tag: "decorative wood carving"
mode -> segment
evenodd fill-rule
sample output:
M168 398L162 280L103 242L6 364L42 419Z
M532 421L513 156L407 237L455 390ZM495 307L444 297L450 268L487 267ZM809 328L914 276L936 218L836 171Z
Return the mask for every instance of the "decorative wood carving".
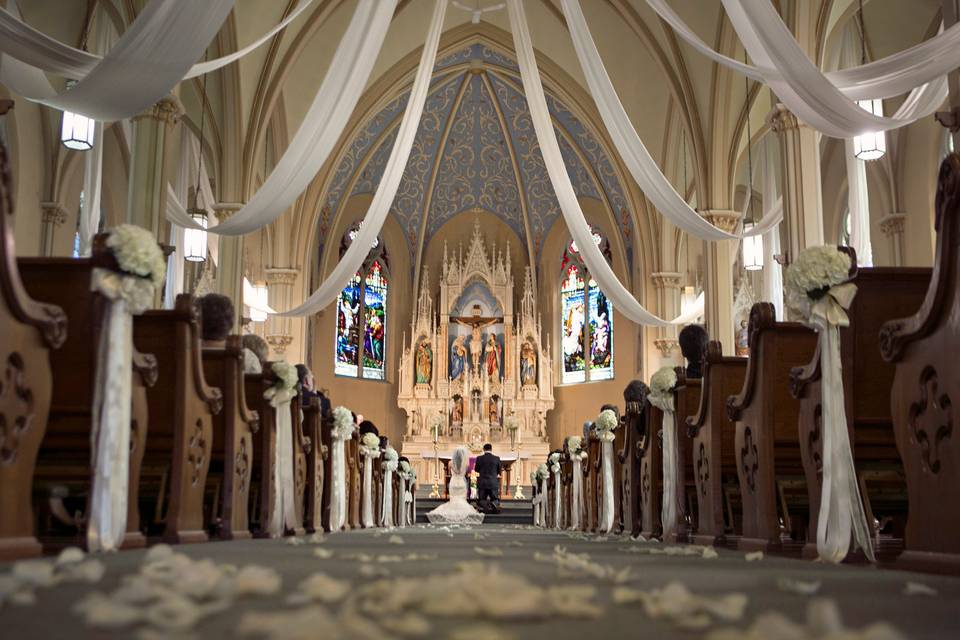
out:
M674 393L675 420L673 427L676 431L677 453L677 496L678 506L677 513L678 521L674 533L666 540L670 542L686 542L697 528L695 514L690 512L689 503L696 498L696 482L691 457L692 442L687 429L687 420L696 413L700 403L702 380L698 378L687 378L683 367L676 367L677 381Z
M663 484L662 479L662 430L663 414L661 410L651 404L647 406L648 419L648 426L647 435L642 445L642 454L640 462L640 494L641 516L641 535L648 539L661 537L663 531L661 519L661 505Z
M930 284L920 308L914 315L886 322L880 333L882 357L896 366L891 398L891 410L897 446L903 462L908 490L909 512L905 535L905 551L898 559L904 566L942 572L960 572L960 538L956 534L960 521L960 446L952 430L958 418L955 403L960 396L960 369L957 365L957 354L960 350L960 217L960 155L952 153L942 163L938 179L936 201L936 251Z
M622 429L625 436L622 449L618 451L618 457L621 461L621 497L624 531L633 536L639 535L641 531L641 508L639 490L641 451L639 446L647 430L648 404L637 402L627 402Z
M311 447L306 459L307 465L306 472L309 479L305 498L306 502L305 527L308 532L324 531L323 516L325 485L325 461L328 456L328 448L323 437L324 419L321 413L320 399L315 396L309 398L303 408L304 421L303 430L312 443Z

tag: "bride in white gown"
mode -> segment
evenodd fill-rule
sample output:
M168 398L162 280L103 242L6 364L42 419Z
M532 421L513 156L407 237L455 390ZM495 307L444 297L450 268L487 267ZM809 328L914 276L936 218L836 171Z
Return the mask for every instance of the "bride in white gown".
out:
M450 465L451 469L451 477L448 490L449 500L428 513L427 516L431 524L466 524L473 525L482 523L484 515L473 508L467 501L466 473L469 460L469 451L464 447L459 447L453 452Z

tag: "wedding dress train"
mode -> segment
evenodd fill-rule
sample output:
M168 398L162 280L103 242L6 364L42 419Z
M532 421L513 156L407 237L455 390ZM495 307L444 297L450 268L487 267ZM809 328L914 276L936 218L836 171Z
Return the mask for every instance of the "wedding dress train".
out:
M476 510L467 502L466 481L465 476L470 452L462 446L454 451L451 461L451 477L448 489L449 500L428 513L427 517L431 524L447 525L452 524L463 524L475 525L483 523L484 515Z

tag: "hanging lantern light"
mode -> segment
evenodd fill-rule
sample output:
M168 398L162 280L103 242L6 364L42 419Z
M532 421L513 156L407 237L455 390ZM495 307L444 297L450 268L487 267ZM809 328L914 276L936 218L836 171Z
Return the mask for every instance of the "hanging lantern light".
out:
M744 236L742 240L743 266L746 271L755 271L763 269L763 244L762 235L759 234L751 236ZM744 232L746 233L755 228L755 223L751 222L744 223Z
M187 212L191 218L197 225L201 226L204 230L189 228L184 229L184 259L189 262L205 262L207 253L207 233L205 230L208 224L208 217L206 211L194 205L187 210Z
M862 133L854 138L854 152L856 157L861 160L866 161L876 160L882 158L886 153L885 134L883 131ZM866 111L876 116L883 117L883 104L882 99L877 98L875 99L866 99L857 101L857 104Z
M68 111L62 112L61 141L66 148L78 151L86 151L91 149L94 143L95 127L95 121L86 116ZM73 79L67 82L67 90L77 83Z

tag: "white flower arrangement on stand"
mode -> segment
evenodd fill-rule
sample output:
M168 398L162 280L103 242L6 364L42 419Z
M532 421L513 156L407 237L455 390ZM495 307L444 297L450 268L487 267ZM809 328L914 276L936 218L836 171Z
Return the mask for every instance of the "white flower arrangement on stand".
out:
M267 529L271 536L276 537L282 536L285 529L297 529L295 489L293 474L293 428L289 402L297 395L298 375L295 366L282 361L272 363L271 369L276 379L273 385L266 390L263 395L275 409L276 421L276 437L275 458L273 467L273 486L276 493L272 505L272 511L269 515Z
M609 533L613 531L615 516L614 497L613 459L614 455L613 446L616 436L615 431L619 425L618 415L611 409L604 409L594 421L594 429L601 444L602 491L601 514L599 526L600 532Z
M343 528L347 515L346 490L345 442L351 438L356 427L352 412L344 406L338 406L333 411L333 427L332 431L331 456L332 477L331 482L331 500L330 523L331 531L338 531Z
M153 234L145 229L125 224L111 230L105 241L117 264L117 270L95 267L92 271L90 288L106 300L106 311L102 317L95 377L91 440L93 444L91 465L94 479L87 522L87 546L90 551L115 550L122 544L126 529L130 440L130 398L132 391L133 315L138 315L153 305L156 290L164 285L166 262Z
M615 412L609 409L600 412L594 423L594 427L597 433L598 439L602 442L613 442L615 439L615 430L620 423Z
M823 434L822 479L823 487L817 525L817 548L820 559L834 563L840 563L847 555L853 542L863 550L868 559L874 561L870 530L860 494L846 419L839 328L849 326L848 311L858 289L850 280L852 263L850 254L832 246L817 246L803 250L785 272L786 301L789 308L818 332L820 360Z
M516 432L519 428L519 421L516 416L510 415L505 418L504 423L505 429L509 432Z
M661 516L664 539L675 531L678 517L678 450L676 436L674 394L678 380L677 374L673 367L666 366L659 369L651 378L648 399L651 404L661 410L662 414L661 428L662 436L663 496L661 508Z
M381 455L380 446L380 440L378 435L372 432L368 432L361 437L360 448L361 454L370 457L377 458Z
M549 468L551 473L559 473L560 469L560 454L556 452L549 454Z

